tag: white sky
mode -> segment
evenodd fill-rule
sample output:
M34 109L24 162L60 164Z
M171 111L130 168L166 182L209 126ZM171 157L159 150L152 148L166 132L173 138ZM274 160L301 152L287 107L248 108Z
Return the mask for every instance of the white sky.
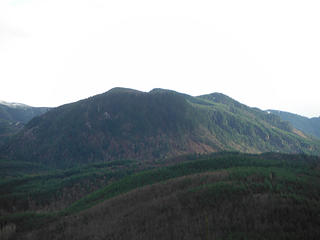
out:
M319 91L320 81L320 0L297 0L223 0L219 1L191 0L52 0L0 0L0 100L19 102L35 106L55 106L74 101L107 91L111 88L119 86L148 91L154 88L166 88L194 95L216 92L221 92L245 104L263 109L271 108L288 111L311 117L320 115L320 96Z

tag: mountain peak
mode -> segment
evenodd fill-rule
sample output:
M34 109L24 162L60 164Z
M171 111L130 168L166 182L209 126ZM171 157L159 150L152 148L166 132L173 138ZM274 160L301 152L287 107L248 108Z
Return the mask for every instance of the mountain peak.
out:
M205 98L209 99L209 97L211 101L215 101L219 102L229 100L227 101L233 100L231 101L235 101L235 100L228 96L222 93L216 92L214 92L212 93L199 96L201 98Z
M144 92L133 89L120 87L117 87L113 88L106 92L107 94L120 93L142 93Z
M149 93L178 93L176 91L167 89L157 88L152 89Z
M220 103L225 105L237 107L242 107L246 106L244 105L230 97L224 94L217 92L215 92L213 93L199 96L198 98L199 98L211 101L216 103Z
M4 105L11 108L29 108L30 106L20 103L10 102L8 102L0 100L0 104L3 105Z

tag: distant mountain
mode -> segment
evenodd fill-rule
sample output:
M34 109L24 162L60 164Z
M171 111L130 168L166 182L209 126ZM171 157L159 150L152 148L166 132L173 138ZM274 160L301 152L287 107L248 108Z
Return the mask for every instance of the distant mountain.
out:
M9 107L12 108L27 108L30 106L20 103L8 102L1 100L0 101L0 105L4 105Z
M32 107L24 104L18 103L9 103L4 101L0 101L0 119L13 122L19 122L24 124L26 123L34 117L42 114L48 111L50 109L46 107Z
M292 126L302 131L307 134L311 135L315 137L320 138L320 117L309 118L295 114L287 112L275 110L267 110L270 112L274 114L279 116L282 120L290 122Z
M296 153L320 154L320 144L306 136L299 136L290 124L281 120L279 116L246 106L220 93L216 93L195 97L169 90L155 89L147 93L130 89L116 88L102 94L53 109L42 115L31 120L18 135L14 136L12 140L1 149L2 155L9 159L41 163L57 167L67 167L94 162L108 161L118 159L154 159L165 158L190 153L207 153L227 150L254 153L273 151Z
M0 145L10 136L16 133L23 128L26 123L34 117L42 114L48 111L49 108L41 107L31 107L27 105L19 103L9 103L4 101L0 101Z

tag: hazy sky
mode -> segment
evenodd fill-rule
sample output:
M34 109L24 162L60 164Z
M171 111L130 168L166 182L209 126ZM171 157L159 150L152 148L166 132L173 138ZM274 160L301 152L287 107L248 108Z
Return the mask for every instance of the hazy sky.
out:
M0 0L0 99L8 101L19 102L35 106L56 106L98 94L118 86L148 91L154 88L166 88L194 95L216 92L221 92L245 104L263 109L271 108L289 111L311 117L320 115L320 1L271 0L265 1L231 0L211 1L199 0L111 0Z

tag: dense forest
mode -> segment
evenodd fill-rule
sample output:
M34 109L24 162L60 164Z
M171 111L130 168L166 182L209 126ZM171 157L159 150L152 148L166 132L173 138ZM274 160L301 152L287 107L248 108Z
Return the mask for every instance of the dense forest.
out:
M317 138L320 138L320 117L317 117L309 118L295 114L287 112L274 110L267 110L270 112L274 114L279 116L282 120L290 122L295 128L300 130L305 133Z
M15 210L9 209L1 209L12 213L1 216L2 236L10 236L14 239L214 239L313 239L319 238L320 210L320 158L312 156L268 153L260 155L255 155L236 153L218 153L209 155L190 155L156 163L150 162L147 170L133 162L123 162L90 166L79 169L56 172L44 168L42 174L22 176L18 178L7 177L1 181L1 207L7 199L16 197L22 199L24 194L27 198L25 202L16 202ZM93 185L101 187L83 197L74 196L75 203L67 199L79 190ZM45 208L45 202L61 201L65 198L65 204ZM63 190L68 188L69 196ZM112 174L105 174L111 170Z

